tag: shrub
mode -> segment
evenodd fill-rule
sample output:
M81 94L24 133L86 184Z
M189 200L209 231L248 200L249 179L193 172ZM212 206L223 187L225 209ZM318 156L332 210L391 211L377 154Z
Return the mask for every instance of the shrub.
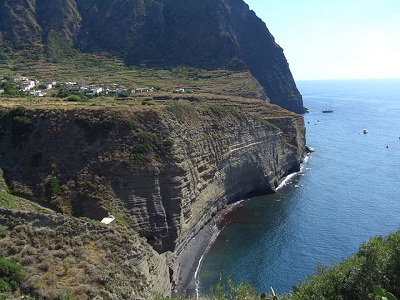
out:
M231 278L227 278L226 283L223 282L221 275L219 281L216 285L215 285L210 288L211 294L213 300L241 300L258 299L257 293L253 287L249 283L245 283L235 284Z
M46 182L44 185L44 190L45 196L47 200L51 200L54 196L56 196L61 192L61 188L59 182L59 181L56 177L52 176L46 181Z
M69 96L68 96L66 100L69 101L73 102L77 102L82 101L82 98L78 95L71 95Z
M21 282L23 277L22 268L20 265L13 261L8 259L2 258L0 258L0 291L5 292L10 292L16 290L19 286Z
M294 288L295 294L295 298L289 297L284 299L373 299L374 286L379 285L391 292L397 297L400 295L400 230L395 233L391 234L386 238L380 237L372 238L369 242L361 245L357 254L335 265L331 268L319 268L315 276L307 278L304 283Z

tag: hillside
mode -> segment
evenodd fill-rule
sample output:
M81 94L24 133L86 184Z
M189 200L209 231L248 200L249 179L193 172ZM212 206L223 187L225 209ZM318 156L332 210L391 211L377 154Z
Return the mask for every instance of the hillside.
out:
M44 53L47 60L58 60L63 57L72 55L77 50L90 53L107 52L122 58L127 65L142 65L159 68L185 65L205 69L227 68L233 70L248 70L258 81L264 89L264 93L271 102L298 113L304 112L302 97L297 89L282 50L276 43L265 25L249 8L242 0L218 0L190 1L120 0L105 1L81 0L56 1L50 2L43 0L26 0L18 1L2 0L0 4L0 44L2 49L1 58L11 58L22 53L28 57L41 57Z

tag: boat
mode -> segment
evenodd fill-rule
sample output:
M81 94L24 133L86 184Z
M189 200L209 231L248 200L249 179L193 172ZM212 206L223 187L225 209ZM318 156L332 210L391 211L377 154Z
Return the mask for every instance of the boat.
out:
M367 134L368 132L367 128L366 130L365 128L363 131L364 134Z
M329 108L327 104L326 107L322 112L325 113L333 113L334 111L332 107L332 103Z

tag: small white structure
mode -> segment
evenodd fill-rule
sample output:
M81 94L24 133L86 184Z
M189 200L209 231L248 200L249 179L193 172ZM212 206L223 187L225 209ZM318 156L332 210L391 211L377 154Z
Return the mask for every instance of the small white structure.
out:
M4 89L0 89L0 94L4 93L6 91Z
M36 83L35 81L31 80L26 80L22 82L21 86L21 90L24 91L28 91L34 87L35 87Z
M93 88L88 91L90 92L87 92L87 95L90 96L94 96L99 94L103 92L103 88L101 87L95 87L97 88Z
M138 93L144 93L153 92L153 88L145 87L139 87L135 89L135 92Z
M183 88L177 88L179 89L175 89L174 92L177 93L185 93L185 89Z
M50 83L46 83L46 89L51 89L56 86L56 82L48 82Z
M109 215L109 216L102 219L101 222L102 223L108 225L110 225L111 226L116 224L116 222L115 218L111 215Z

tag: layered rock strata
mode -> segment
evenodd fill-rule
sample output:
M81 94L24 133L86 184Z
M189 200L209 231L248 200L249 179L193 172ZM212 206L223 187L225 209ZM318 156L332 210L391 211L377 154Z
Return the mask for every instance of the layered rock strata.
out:
M40 203L68 215L99 220L111 214L116 218L118 224L135 230L150 243L158 253L180 252L186 244L218 211L229 203L253 195L273 192L283 177L298 170L305 151L304 125L302 117L262 101L242 100L240 107L233 103L218 104L214 102L200 103L181 102L158 104L155 108L61 109L1 109L0 165L11 192ZM170 281L177 276L175 268L170 268Z

